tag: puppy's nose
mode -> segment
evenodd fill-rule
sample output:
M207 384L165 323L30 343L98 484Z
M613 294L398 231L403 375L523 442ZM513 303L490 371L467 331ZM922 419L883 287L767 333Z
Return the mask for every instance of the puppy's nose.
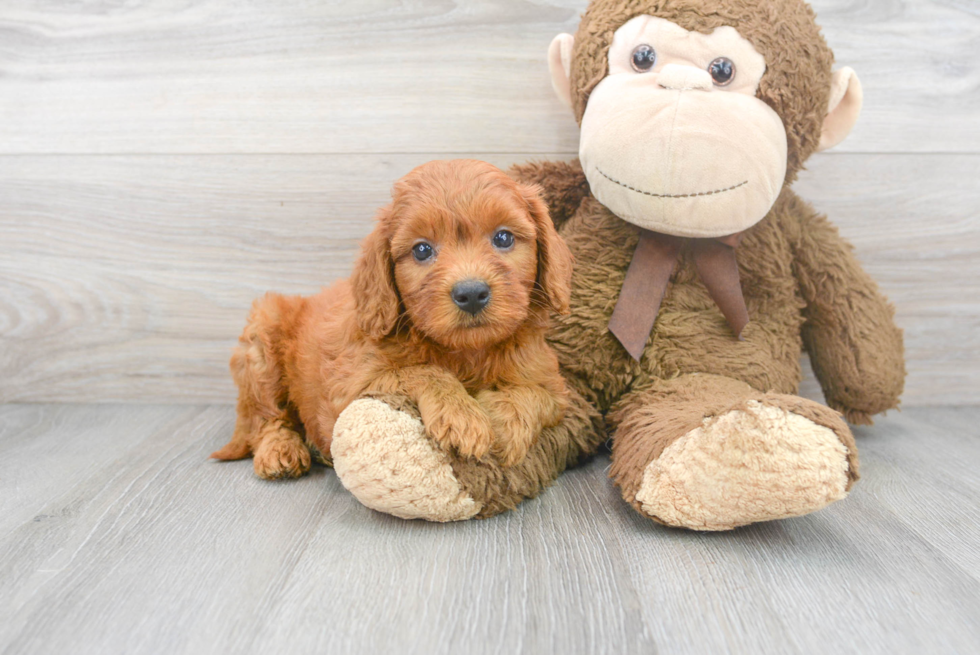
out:
M472 315L479 313L488 303L490 299L490 288L484 281L478 280L465 280L455 284L452 288L451 295L454 302L460 309Z

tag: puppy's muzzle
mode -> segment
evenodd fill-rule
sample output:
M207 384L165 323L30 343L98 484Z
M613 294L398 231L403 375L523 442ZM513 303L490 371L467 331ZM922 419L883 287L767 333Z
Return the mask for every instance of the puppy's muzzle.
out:
M481 280L465 280L455 284L452 288L451 293L451 297L458 308L472 315L476 315L486 307L490 300L490 288L488 284Z

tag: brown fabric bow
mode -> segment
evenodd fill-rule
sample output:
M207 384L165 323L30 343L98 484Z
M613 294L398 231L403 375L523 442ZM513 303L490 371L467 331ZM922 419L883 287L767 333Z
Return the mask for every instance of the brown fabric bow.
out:
M689 238L671 236L641 229L641 234L608 327L635 360L639 361L656 319L668 283L684 241L690 241L697 270L703 283L738 338L749 319L739 279L735 250L741 238L742 232L718 238Z

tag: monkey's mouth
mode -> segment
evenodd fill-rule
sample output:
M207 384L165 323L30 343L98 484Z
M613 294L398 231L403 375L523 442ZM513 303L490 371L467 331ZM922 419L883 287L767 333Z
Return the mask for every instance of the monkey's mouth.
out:
M743 181L730 187L708 191L683 194L663 194L646 191L639 189L619 181L608 175L596 166L596 171L610 181L633 192L652 197L663 198L688 198L721 194L739 188L748 184L748 180Z

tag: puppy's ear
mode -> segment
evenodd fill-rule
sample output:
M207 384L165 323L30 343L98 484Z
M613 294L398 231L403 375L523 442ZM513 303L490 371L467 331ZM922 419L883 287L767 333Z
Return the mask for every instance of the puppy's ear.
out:
M394 263L390 254L388 235L388 226L392 210L390 205L379 211L375 228L362 243L362 253L355 266L351 281L356 307L356 318L361 331L375 339L379 339L392 332L399 313L399 299L394 277Z
M541 188L534 185L520 185L521 193L529 208L530 215L535 225L537 236L537 253L538 260L537 283L549 306L562 315L569 313L573 259L570 251L564 241L557 233L548 212L548 208L541 198Z

